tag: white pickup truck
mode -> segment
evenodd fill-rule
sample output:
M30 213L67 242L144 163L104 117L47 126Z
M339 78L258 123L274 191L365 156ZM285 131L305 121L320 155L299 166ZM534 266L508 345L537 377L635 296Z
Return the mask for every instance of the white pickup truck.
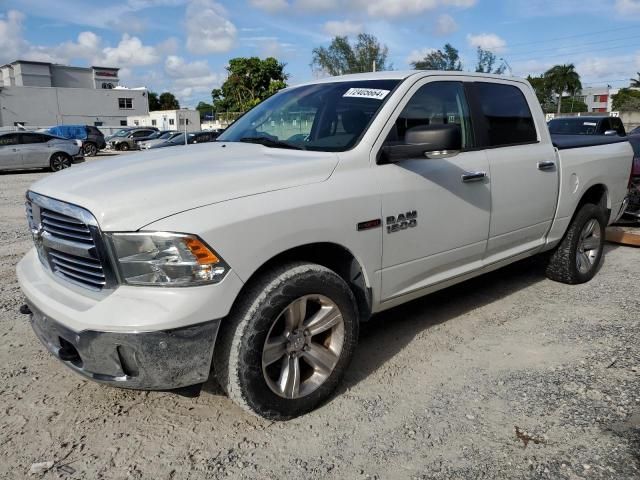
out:
M633 153L626 139L617 137L551 138L535 94L526 80L455 72L394 71L329 78L283 90L248 112L211 143L99 161L50 176L34 184L27 193L27 214L35 245L16 268L34 331L49 351L72 369L90 379L117 386L144 389L172 389L202 384L213 372L231 399L253 414L285 420L311 411L330 395L347 369L357 344L359 324L376 313L532 255L545 253L548 278L571 284L589 281L597 271L603 254L604 229L623 212Z

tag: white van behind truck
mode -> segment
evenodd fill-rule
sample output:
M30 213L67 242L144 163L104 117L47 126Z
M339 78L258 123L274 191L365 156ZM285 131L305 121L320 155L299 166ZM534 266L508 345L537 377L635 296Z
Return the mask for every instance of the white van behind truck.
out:
M281 91L240 118L213 143L141 154L87 165L38 181L27 193L27 217L36 245L16 267L34 331L46 347L66 365L88 378L117 386L146 389L169 389L201 384L213 372L229 396L248 411L268 418L287 419L309 412L330 396L348 367L357 343L359 324L376 313L529 256L545 253L548 278L573 285L593 278L602 259L605 227L623 212L633 153L624 137L551 138L531 85L520 79L455 72L394 71L329 78Z

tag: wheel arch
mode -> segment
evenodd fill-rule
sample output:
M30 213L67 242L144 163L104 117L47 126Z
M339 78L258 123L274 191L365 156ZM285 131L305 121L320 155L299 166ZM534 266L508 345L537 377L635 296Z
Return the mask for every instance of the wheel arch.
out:
M294 261L302 261L319 264L335 272L348 284L356 299L360 321L365 321L371 316L372 302L372 294L368 277L361 263L349 249L336 243L328 242L318 242L298 246L285 250L273 256L261 264L248 278L237 297L241 298L245 291L267 271L277 265Z
M600 206L605 210L607 222L610 217L611 209L610 197L608 189L605 184L600 183L592 185L584 192L575 209L573 216L573 218L584 204L592 204Z

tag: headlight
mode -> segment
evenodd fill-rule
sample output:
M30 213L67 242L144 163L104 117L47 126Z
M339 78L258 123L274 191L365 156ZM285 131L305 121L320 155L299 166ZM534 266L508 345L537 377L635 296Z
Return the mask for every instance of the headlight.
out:
M139 233L107 233L118 267L122 282L132 285L188 286L217 283L223 279L229 269L225 262L201 240L197 236L162 232L143 232Z

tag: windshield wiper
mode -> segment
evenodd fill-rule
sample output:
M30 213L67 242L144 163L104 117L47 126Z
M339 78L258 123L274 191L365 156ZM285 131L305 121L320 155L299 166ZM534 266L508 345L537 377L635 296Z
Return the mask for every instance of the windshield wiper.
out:
M299 150L304 150L304 148L300 146L294 145L290 143L278 140L273 139L265 136L257 136L253 137L243 137L238 141L246 143L254 143L263 145L267 147L274 148L283 148Z

